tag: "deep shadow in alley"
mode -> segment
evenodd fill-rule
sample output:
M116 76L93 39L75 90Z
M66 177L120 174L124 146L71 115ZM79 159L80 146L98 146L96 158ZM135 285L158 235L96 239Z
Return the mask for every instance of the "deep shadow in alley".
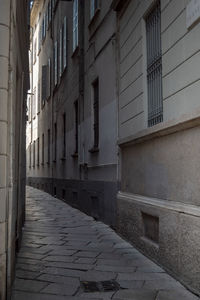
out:
M92 217L88 216L46 193L33 188L27 187L27 198L26 221L23 234L22 246L17 258L16 277L13 289L13 293L12 300L36 300L103 299L116 299L123 300L127 299L138 300L176 300L180 299L184 300L194 300L198 298L189 292L178 282L172 278L162 269L145 257L129 244L116 234L113 230L103 223L95 221Z

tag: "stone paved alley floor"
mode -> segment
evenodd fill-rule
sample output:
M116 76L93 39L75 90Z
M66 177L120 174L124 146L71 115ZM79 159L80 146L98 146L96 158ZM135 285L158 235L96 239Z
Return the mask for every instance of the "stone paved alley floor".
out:
M12 300L62 300L107 299L124 300L128 299L137 300L193 300L200 299L187 291L182 285L167 274L159 267L140 253L134 248L115 233L112 229L77 210L72 208L63 202L39 190L27 187L27 217L23 235L23 240L17 263L16 277L13 289Z

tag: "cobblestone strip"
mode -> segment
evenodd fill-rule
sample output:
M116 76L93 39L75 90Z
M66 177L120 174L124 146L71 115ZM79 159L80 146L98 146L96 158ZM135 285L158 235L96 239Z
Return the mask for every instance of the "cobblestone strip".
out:
M27 187L27 194L26 223L25 225L21 250L18 256L16 270L16 277L13 288L12 300L82 300L86 299L105 300L111 299L116 300L124 300L128 299L135 300L193 300L200 299L188 291L178 282L168 275L159 267L140 253L128 243L118 236L113 230L103 223L99 222L59 200L43 192L33 188ZM120 286L120 290L86 293L81 282L91 281L96 282L113 280Z

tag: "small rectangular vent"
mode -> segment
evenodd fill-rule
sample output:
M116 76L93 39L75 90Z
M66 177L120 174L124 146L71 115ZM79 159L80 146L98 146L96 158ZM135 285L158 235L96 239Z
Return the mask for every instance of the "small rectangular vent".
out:
M142 212L143 226L144 233L144 237L145 237L150 240L158 244L159 242L159 218L156 216L155 216L145 213Z

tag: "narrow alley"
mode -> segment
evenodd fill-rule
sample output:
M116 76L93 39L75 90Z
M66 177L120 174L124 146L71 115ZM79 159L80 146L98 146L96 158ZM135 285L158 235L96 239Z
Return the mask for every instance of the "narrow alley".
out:
M91 217L69 206L65 203L53 197L46 193L30 187L27 187L27 194L26 221L23 234L22 246L17 258L16 277L13 289L12 300L46 300L93 299L100 300L107 299L123 300L127 299L138 300L176 300L180 299L184 300L194 300L198 298L184 288L181 284L165 273L166 272L148 259L120 237L110 228L106 225L96 221Z

